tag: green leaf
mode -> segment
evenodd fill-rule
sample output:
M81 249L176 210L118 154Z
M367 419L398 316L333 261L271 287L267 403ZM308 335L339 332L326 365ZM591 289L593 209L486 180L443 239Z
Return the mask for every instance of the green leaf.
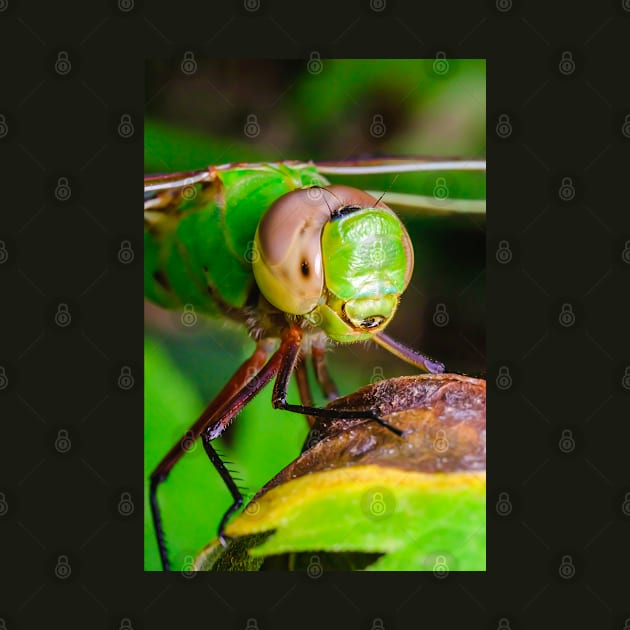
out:
M287 553L292 566L305 565L308 558L326 558L325 568L331 568L330 557L347 554L364 555L363 567L372 570L485 571L485 381L454 375L426 375L393 379L367 387L330 405L340 409L374 408L388 423L405 432L402 438L378 424L361 420L336 420L315 424L318 440L259 493L240 516L230 523L225 533L236 541L226 554L215 540L198 555L194 566L201 570L236 570L266 568L260 560Z

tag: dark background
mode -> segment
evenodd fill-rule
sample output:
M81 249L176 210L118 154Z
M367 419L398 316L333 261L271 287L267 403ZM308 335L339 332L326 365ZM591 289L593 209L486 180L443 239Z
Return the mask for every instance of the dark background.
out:
M372 628L378 616L386 629L416 627L432 616L444 627L540 628L585 626L622 629L630 611L627 601L628 529L630 520L627 445L628 386L624 376L630 363L627 244L630 228L625 199L629 137L630 98L621 59L628 58L630 19L627 2L557 3L553 9L512 1L427 5L421 8L401 2L292 6L263 2L252 13L241 4L205 5L205 15L187 1L163 10L146 3L71 4L26 5L0 2L0 71L2 78L0 141L5 199L0 216L2 304L0 477L0 553L4 574L0 613L6 627L169 627L200 622L211 627L244 628L250 617L260 626ZM162 57L176 63L187 49L208 57L307 58L314 49L323 57L407 57L488 58L487 364L489 385L508 367L509 388L489 387L488 572L476 575L325 575L317 581L303 576L198 576L142 574L141 530L142 474L142 330L140 216L144 59ZM130 240L136 260L121 265L117 256L123 240ZM63 329L53 322L60 304L68 304L72 322ZM72 69L62 76L53 69L61 51L68 52ZM514 254L508 264L500 264L494 255L504 239ZM117 386L122 367L130 367L135 382L128 391ZM129 114L135 133L123 139L117 130L123 114ZM54 196L61 176L69 179L71 198ZM69 431L71 450L54 448L61 429ZM506 114L512 127L509 135L492 133ZM118 510L123 492L130 492L133 511ZM495 509L502 493L507 493L509 510ZM559 323L567 304L574 316ZM569 177L568 195L559 193Z

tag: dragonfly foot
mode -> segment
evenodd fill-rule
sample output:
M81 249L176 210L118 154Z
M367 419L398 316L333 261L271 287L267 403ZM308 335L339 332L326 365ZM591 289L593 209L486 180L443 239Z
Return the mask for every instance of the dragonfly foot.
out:
M381 426L387 429L399 437L402 437L404 432L393 425L384 420L377 415L376 412L371 412L370 419L372 420Z

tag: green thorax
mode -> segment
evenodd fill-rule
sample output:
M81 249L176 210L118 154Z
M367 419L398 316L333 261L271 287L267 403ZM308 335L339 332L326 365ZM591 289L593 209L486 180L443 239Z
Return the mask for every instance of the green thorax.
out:
M220 167L211 172L216 175L212 181L188 187L166 208L163 217L149 229L145 229L145 296L166 308L180 308L188 304L202 312L212 315L219 315L226 308L242 308L254 282L251 266L252 246L257 225L262 215L277 198L293 190L314 185L324 186L328 183L311 164L293 163Z

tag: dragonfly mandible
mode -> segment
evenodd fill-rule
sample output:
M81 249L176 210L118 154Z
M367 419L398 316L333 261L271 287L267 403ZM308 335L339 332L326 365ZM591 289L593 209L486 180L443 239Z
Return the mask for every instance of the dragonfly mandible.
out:
M146 297L163 308L180 309L188 305L209 316L228 318L242 324L256 344L253 354L238 369L183 436L164 457L150 476L149 494L152 517L163 569L171 568L156 490L185 452L191 439L201 438L203 448L231 494L232 503L219 523L218 536L224 547L229 543L224 531L229 519L243 504L243 495L212 444L249 401L274 378L272 407L305 415L311 424L316 417L367 419L400 433L371 410L332 410L313 406L306 373L306 357L311 359L315 378L326 399L332 400L339 396L326 364L326 344L372 340L409 364L432 373L443 372L445 366L391 338L384 331L394 316L413 269L413 246L404 225L385 202L442 211L459 209L467 204L485 208L485 202L442 199L396 193L372 193L330 182L328 177L423 171L485 170L485 161L435 158L390 158L338 163L322 162L235 163L181 173L145 176L144 280ZM287 386L294 373L302 404L287 403Z

